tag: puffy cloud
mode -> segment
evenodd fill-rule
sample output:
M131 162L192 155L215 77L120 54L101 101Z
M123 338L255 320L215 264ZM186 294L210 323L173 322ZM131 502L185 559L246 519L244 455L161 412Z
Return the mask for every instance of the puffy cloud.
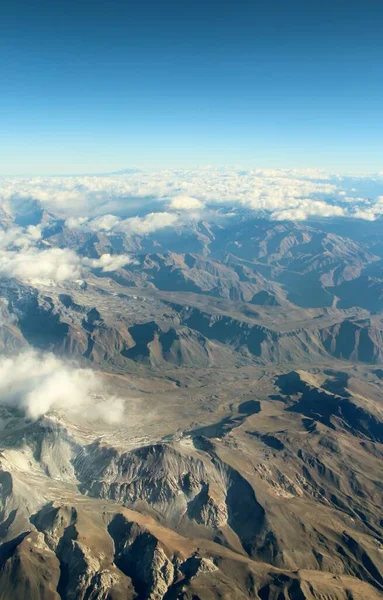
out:
M120 220L117 216L109 214L104 215L91 220L88 224L88 227L93 231L109 231L118 226L120 222Z
M70 228L73 229L79 228L88 224L89 219L85 217L70 217L65 221L65 225Z
M114 271L123 267L132 262L132 259L127 255L111 255L108 253L102 255L99 259L94 259L82 258L82 264L89 267L93 268L97 268L102 270L102 272L109 272Z
M150 213L142 217L133 217L120 221L115 230L131 234L147 234L174 225L178 220L178 215L166 212L159 212L157 213Z
M380 217L383 213L383 196L378 196L375 203L366 203L360 207L355 208L353 215L354 218L360 218L366 220L373 221Z
M92 219L76 218L70 218L66 220L66 225L71 228L75 229L80 228L89 231L94 231L98 232L103 231L107 232L124 233L129 235L154 233L153 232L173 225L180 219L176 214L167 212L149 213L142 217L136 216L125 219L121 219L114 215L109 214Z
M131 262L131 258L127 254L113 255L106 253L95 259L79 256L76 252L70 249L52 248L42 248L35 245L40 239L41 232L35 227L30 227L25 230L18 228L12 228L4 232L0 232L0 276L9 277L32 282L45 281L61 283L68 280L76 280L83 276L88 269L100 269L104 272L110 272L123 267Z
M35 282L42 281L51 281L59 283L69 280L76 280L83 276L88 269L100 269L104 272L110 272L120 268L132 262L130 257L125 254L112 255L108 253L102 255L96 259L80 256L73 250L66 248L49 247L48 243L42 239L42 225L22 228L17 226L10 226L5 230L0 232L0 276ZM73 218L73 226L82 227L87 220L84 219ZM113 222L120 222L120 220L113 217ZM108 219L110 225L112 220Z
M18 279L31 281L36 280L45 280L49 281L62 282L66 280L75 280L80 278L82 270L81 259L74 251L67 249L52 248L41 251L35 248L31 248L25 251L14 252L10 251L2 251L0 254L0 273L2 276L13 277Z
M15 407L24 411L27 417L34 419L52 411L57 411L68 414L72 418L80 417L86 412L88 418L94 420L101 419L110 423L120 422L124 411L124 403L120 398L106 396L100 377L93 370L77 368L63 361L51 354L45 354L41 355L34 351L27 351L13 357L0 357L0 404Z
M357 218L369 221L374 221L376 220L376 216L375 212L370 209L365 210L361 209L358 209L354 211L353 216L355 218Z
M0 249L13 247L14 248L28 248L36 244L41 238L42 233L40 226L29 226L24 229L20 227L11 227L4 231L0 231Z
M286 209L273 212L271 216L276 220L289 220L298 221L305 220L309 217L318 217L345 216L345 211L343 207L328 204L320 201L303 200L296 203L296 206Z
M170 204L170 208L174 210L183 210L187 211L200 209L203 207L203 203L199 199L189 196L183 195L179 195L181 196L176 196L171 200Z

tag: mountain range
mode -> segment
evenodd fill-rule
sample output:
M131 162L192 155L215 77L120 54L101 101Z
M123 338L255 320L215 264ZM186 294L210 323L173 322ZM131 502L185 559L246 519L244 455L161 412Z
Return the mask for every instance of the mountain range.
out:
M271 220L263 215L228 207L213 221L193 219L149 231L120 231L70 222L35 201L0 209L0 597L36 600L246 600L373 600L383 597L383 531L382 508L383 403L383 231L371 237L337 219L300 222Z

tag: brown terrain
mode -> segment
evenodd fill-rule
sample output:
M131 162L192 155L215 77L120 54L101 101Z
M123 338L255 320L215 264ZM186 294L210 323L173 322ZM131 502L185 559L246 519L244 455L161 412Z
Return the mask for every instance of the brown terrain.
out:
M382 503L383 413L383 257L373 245L323 230L318 223L304 225L255 219L227 227L200 222L186 232L178 229L142 236L72 231L52 215L44 215L44 245L75 249L80 255L95 259L105 253L129 252L134 261L108 274L93 268L83 280L59 283L24 281L4 276L1 280L0 350L9 357L32 348L96 371L109 395L123 399L125 412L118 422L90 418L90 407L75 416L64 408L32 418L10 400L0 405L0 600L70 600L373 600L383 597L383 522Z

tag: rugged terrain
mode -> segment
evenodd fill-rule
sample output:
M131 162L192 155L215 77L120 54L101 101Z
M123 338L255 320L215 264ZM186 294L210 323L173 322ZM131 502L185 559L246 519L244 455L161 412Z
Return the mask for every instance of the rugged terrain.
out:
M70 226L35 203L20 213L4 212L1 220L4 237L11 228L40 227L37 249L70 249L89 262L81 277L61 279L22 277L4 272L0 280L0 348L4 362L33 349L42 354L51 353L72 365L97 372L107 396L123 399L124 412L118 420L92 414L99 398L73 414L73 398L36 416L29 414L11 386L2 391L0 422L0 599L83 599L196 600L253 598L260 600L363 600L383 597L382 461L383 455L383 249L375 240L346 237L335 224L278 222L241 214L227 220L205 221L143 234L96 232ZM130 261L108 272L90 261L126 253Z

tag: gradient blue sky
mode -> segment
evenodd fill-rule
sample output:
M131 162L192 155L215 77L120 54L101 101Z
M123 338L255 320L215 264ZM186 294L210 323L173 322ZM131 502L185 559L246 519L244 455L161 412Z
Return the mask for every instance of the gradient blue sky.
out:
M0 174L73 173L108 171L129 167L194 167L202 164L265 167L320 167L325 169L383 171L383 0L316 0L190 1L54 0L7 0L2 3L0 19Z

